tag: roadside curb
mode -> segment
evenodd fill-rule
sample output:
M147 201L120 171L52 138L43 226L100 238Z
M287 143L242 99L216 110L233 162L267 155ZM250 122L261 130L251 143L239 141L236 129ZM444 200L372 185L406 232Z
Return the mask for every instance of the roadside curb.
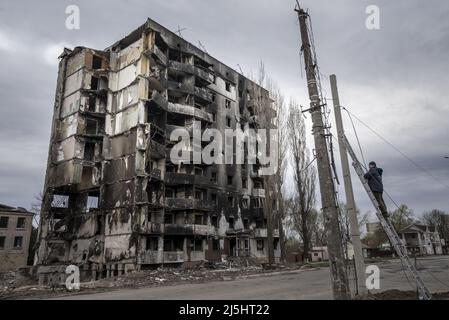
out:
M223 277L224 281L228 280L224 278L232 278L227 281L232 280L243 279L261 277L273 276L280 275L295 274L310 271L320 270L322 268L318 267L318 268L302 269L293 270L285 271L268 272L264 273L254 274L242 276L238 276L233 278L231 277Z

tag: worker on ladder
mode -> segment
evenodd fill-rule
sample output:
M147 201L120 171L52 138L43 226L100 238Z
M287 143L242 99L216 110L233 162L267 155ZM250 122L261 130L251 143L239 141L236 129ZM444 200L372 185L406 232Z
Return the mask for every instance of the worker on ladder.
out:
M389 215L383 198L383 186L382 179L383 169L377 167L376 163L373 161L369 163L369 171L363 177L368 180L368 184L371 190L379 205L380 210L385 219L388 219Z

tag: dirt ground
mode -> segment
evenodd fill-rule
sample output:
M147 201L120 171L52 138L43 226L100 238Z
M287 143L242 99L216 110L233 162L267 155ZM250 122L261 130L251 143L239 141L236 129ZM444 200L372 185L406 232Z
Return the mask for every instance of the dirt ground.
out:
M383 292L372 295L370 295L363 300L417 300L418 296L417 292L409 291L392 290L388 290ZM432 300L449 300L449 292L443 292L439 293L436 293L432 294Z

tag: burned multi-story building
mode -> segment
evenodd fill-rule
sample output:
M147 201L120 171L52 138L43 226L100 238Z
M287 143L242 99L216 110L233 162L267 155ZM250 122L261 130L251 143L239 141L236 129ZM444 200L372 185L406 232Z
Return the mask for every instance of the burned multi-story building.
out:
M191 130L194 122L201 124L201 130L215 128L223 132L226 128L255 127L257 120L254 113L256 97L269 100L269 92L157 23L149 19L144 24L127 36L104 50L96 50L83 47L63 50L60 60L39 237L40 245L34 260L42 279L69 264L80 265L82 274L93 277L112 276L150 265L192 263L203 261L219 261L234 256L244 256L262 260L267 258L267 231L263 208L265 195L264 180L259 171L258 164L235 164L173 163L169 154L175 143L169 138L172 131L179 128ZM278 231L274 230L275 254L279 257Z

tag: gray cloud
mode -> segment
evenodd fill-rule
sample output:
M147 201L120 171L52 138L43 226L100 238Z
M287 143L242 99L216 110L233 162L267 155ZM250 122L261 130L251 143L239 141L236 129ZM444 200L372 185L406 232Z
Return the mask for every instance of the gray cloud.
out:
M295 99L304 106L308 104L305 80L300 78L299 37L296 15L293 11L294 1L209 1L191 0L155 1L132 0L126 1L78 1L18 1L0 4L0 111L0 202L27 207L33 202L33 195L41 191L45 170L57 68L57 57L63 46L83 45L98 48L104 48L121 38L150 17L172 30L186 28L181 34L193 44L203 43L209 53L236 69L241 66L245 75L256 71L260 60L264 61L268 72L279 84L287 96ZM416 0L346 0L337 2L326 0L304 0L300 3L311 11L317 52L326 96L330 97L327 76L334 73L338 76L341 102L443 182L449 185L449 161L442 158L449 154L448 123L449 105L447 52L449 48L449 3L445 0L420 1ZM374 159L385 168L385 184L397 202L409 204L417 213L436 207L449 211L448 189L420 171L361 125L356 124L367 160ZM365 7L375 3L381 8L381 30L371 32L365 28ZM81 29L72 31L65 29L65 7L70 4L78 4L81 11ZM372 209L360 185L353 177L358 205L365 211ZM344 119L351 141L355 142L348 119Z

